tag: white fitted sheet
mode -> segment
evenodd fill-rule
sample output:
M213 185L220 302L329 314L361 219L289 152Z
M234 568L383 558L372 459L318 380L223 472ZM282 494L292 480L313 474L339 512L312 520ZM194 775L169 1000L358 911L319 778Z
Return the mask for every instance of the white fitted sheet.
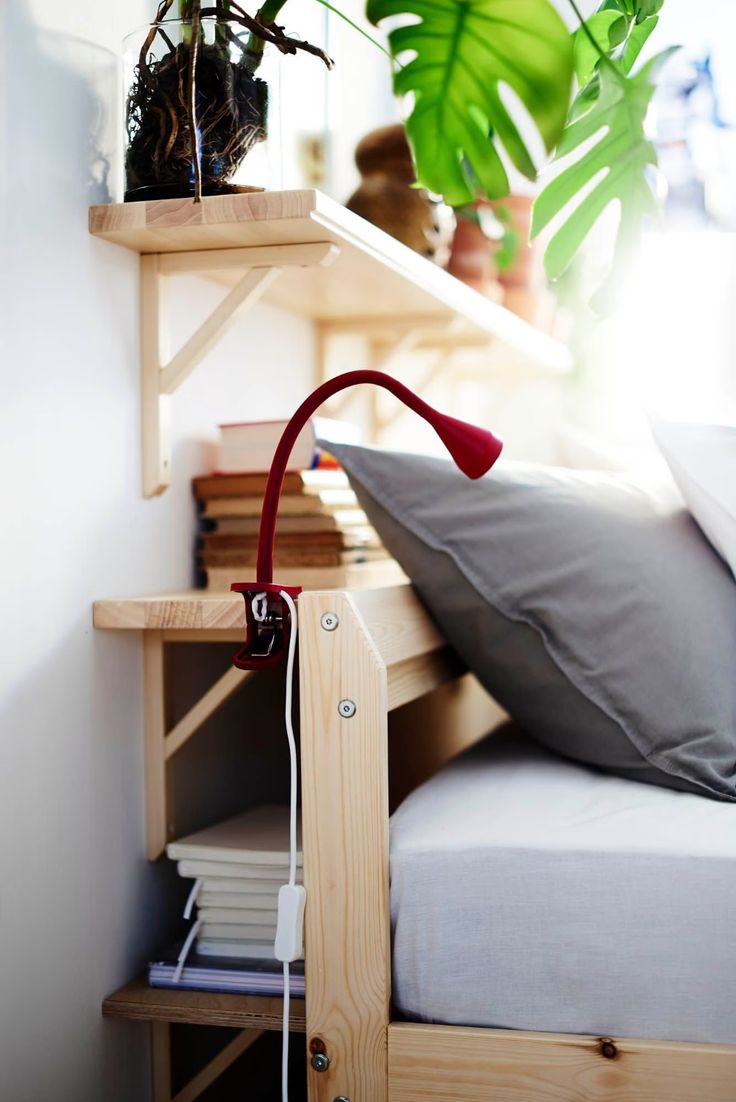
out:
M399 1013L414 1020L536 1030L736 1044L736 806L602 774L551 755L520 734L504 728L413 792L391 818L391 896L393 931L394 1004Z

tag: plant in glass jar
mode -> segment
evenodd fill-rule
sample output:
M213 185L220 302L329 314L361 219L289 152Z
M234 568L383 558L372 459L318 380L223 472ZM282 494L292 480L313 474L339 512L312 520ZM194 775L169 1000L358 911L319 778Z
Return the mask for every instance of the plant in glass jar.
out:
M127 147L125 160L126 200L209 195L238 190L231 179L250 151L267 138L270 94L269 83L260 74L266 47L271 45L284 53L309 52L331 67L331 61L321 49L301 40L289 38L268 16L266 4L254 19L233 0L220 0L212 6L202 6L199 0L178 0L178 18L168 18L176 0L163 0L139 47L126 102Z

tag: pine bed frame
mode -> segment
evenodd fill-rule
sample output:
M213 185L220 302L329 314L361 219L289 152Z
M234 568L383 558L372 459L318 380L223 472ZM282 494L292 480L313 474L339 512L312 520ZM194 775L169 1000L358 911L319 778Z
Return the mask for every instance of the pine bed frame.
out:
M388 588L347 592L304 592L299 599L302 803L304 863L308 901L306 913L306 1018L309 1102L635 1102L734 1102L736 1098L736 1046L678 1043L406 1023L392 1019L389 889L389 808L451 756L484 735L499 721L500 711L454 657L407 584Z

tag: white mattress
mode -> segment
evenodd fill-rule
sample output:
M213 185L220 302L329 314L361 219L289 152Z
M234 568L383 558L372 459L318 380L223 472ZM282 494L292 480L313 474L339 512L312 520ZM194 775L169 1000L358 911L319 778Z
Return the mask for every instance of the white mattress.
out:
M506 730L488 739L412 793L392 818L391 837L394 1003L400 1014L415 1020L625 1037L736 1043L736 806L601 774L550 755L520 735Z

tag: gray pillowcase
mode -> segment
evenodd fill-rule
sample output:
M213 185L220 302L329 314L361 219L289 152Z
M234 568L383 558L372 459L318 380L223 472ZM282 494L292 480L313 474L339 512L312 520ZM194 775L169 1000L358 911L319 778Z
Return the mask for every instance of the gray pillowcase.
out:
M561 754L633 779L736 801L736 583L687 513L675 503L618 475L499 463L486 477L472 483L450 461L332 443L327 446L344 467L365 511L446 637L493 696L532 736Z

